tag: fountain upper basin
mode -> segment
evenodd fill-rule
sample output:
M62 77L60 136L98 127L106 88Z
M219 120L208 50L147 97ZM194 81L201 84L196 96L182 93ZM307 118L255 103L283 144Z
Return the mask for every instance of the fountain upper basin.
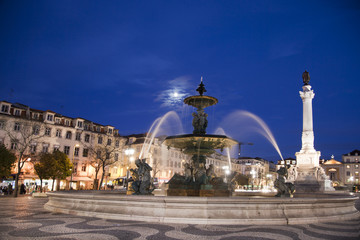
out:
M170 147L178 148L182 149L185 154L191 154L210 155L214 153L216 149L220 149L229 148L239 143L237 141L224 135L220 135L204 134L205 135L197 134L183 134L185 135L170 136L165 139L164 144Z

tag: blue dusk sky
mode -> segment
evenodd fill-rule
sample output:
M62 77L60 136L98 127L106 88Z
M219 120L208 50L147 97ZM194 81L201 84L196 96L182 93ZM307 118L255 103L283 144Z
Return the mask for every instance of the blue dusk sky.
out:
M105 125L115 126L122 135L147 132L154 120L172 110L176 112L183 124L184 132L192 132L191 114L194 109L183 105L182 101L184 97L197 94L195 90L203 76L208 95L219 99L219 103L207 109L209 124L207 132L214 133L219 126L230 136L242 142L255 144L242 146L242 156L260 157L270 160L278 160L279 156L272 145L259 133L257 124L243 113L251 112L263 120L271 130L284 157L292 157L301 147L302 117L302 101L299 95L303 85L301 75L306 69L310 74L310 83L316 95L313 101L315 148L322 153L322 158L329 159L333 153L338 161L342 155L360 147L360 1L343 0L339 1L210 1L164 1L9 1L0 1L0 100L22 103L39 110L51 110L70 117L80 117ZM174 114L170 114L160 134L181 134Z

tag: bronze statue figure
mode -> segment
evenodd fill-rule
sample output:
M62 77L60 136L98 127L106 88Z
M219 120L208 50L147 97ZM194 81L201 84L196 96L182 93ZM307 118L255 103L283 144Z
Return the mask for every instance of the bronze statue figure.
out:
M304 85L309 85L310 77L309 73L305 70L305 71L302 75Z

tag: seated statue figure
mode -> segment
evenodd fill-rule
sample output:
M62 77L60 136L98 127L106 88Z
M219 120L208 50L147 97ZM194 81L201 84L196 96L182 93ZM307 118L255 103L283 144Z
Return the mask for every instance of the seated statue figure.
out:
M278 171L277 169L278 177L274 183L274 187L276 188L278 192L275 196L278 197L292 197L295 190L294 184L286 182L287 172L287 168L285 167L281 167Z

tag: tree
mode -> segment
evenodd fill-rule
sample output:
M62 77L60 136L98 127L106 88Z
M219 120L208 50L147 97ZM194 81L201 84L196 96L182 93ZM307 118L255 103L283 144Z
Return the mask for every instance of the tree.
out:
M51 177L53 180L52 191L53 191L55 179L61 180L64 179L72 174L72 170L73 166L70 160L66 154L58 150L56 150L52 153L53 161L54 161L52 174Z
M0 177L5 178L3 177L8 177L11 173L11 169L13 166L16 160L16 156L4 146L5 145L0 144Z
M40 180L40 192L42 192L42 183L43 179L47 179L51 177L53 173L54 169L54 157L51 155L53 154L45 153L41 155L39 161L34 164L34 169Z
M101 138L101 141L97 140L97 144L85 143L84 141L83 145L88 149L89 149L89 154L91 155L91 159L90 164L95 170L94 189L99 189L100 191L103 182L106 170L106 167L111 165L118 161L119 157L118 153L115 153L119 150L119 146L117 146L112 142L114 142L112 137L110 136L109 135L106 142L102 135L98 137ZM102 169L101 180L100 178L100 182L98 185L98 174Z
M17 155L16 172L15 182L14 197L18 197L19 185L19 178L22 169L26 161L34 155L31 153L31 149L32 144L34 144L39 140L45 135L45 130L46 124L42 122L30 119L19 119L14 122L10 122L6 125L4 129L6 132L8 137L10 138L11 148Z

